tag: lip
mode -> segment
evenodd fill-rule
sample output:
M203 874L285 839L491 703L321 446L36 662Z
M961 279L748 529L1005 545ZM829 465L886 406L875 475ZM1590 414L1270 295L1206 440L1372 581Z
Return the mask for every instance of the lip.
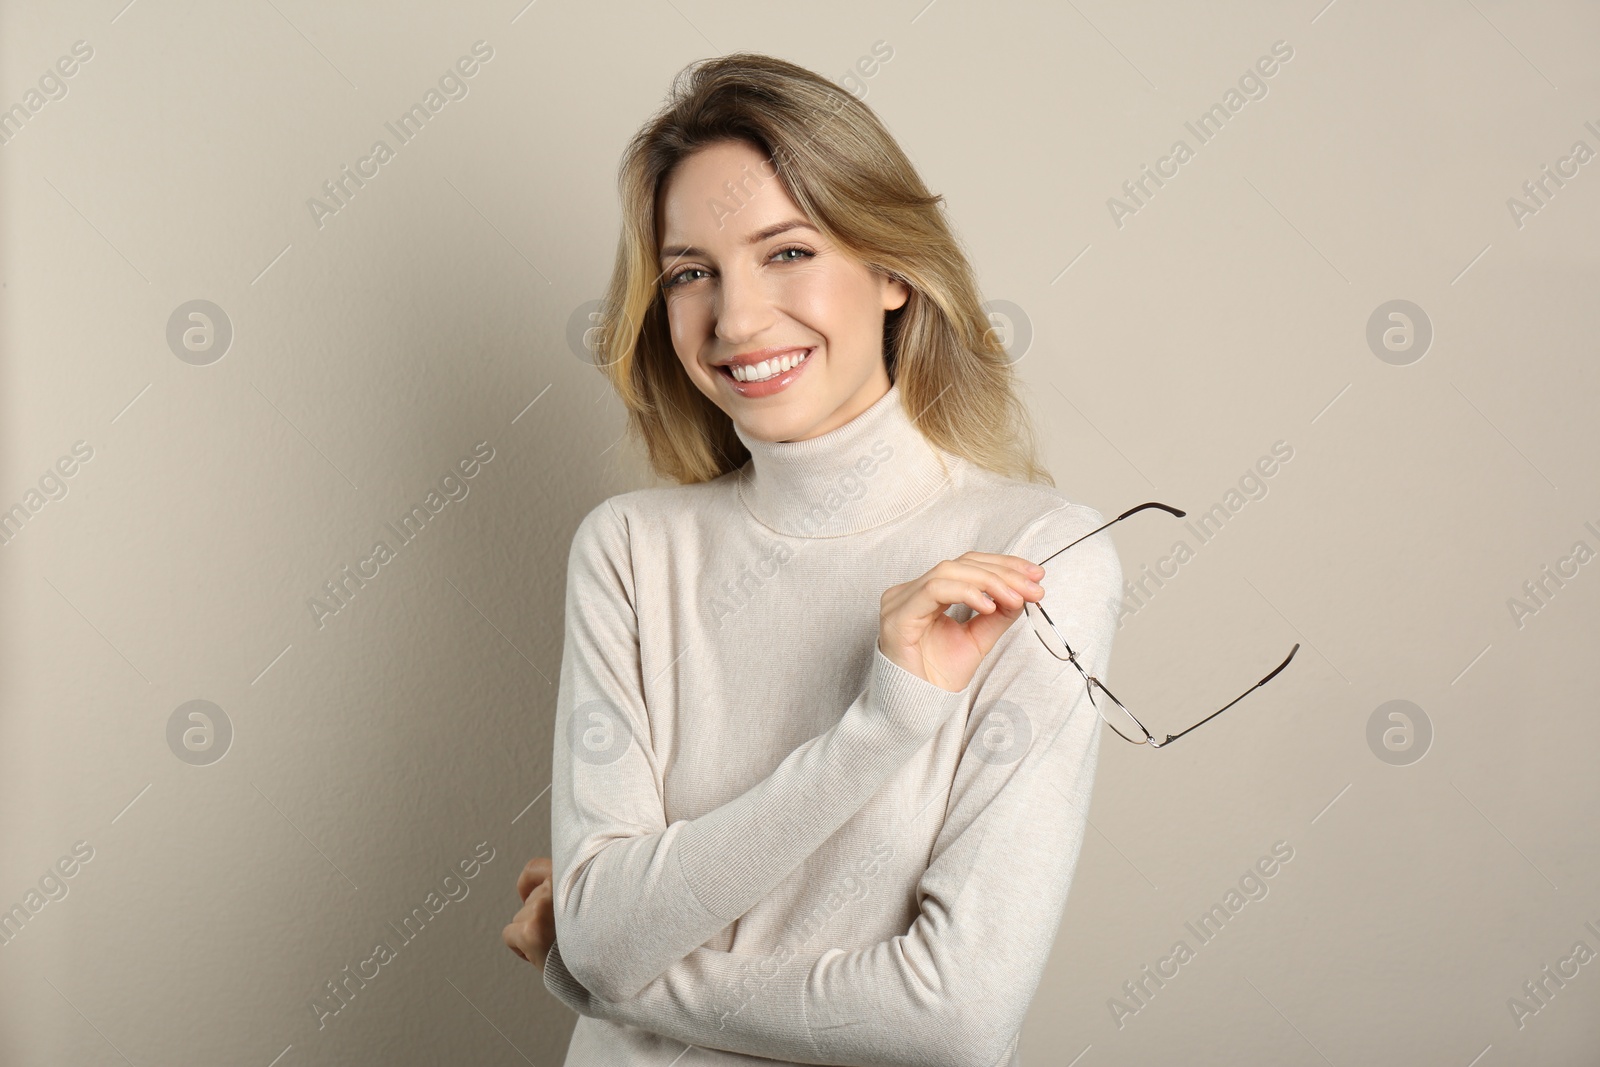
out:
M751 398L759 398L773 395L785 389L800 377L811 364L816 350L814 346L805 350L808 356L796 366L773 378L760 382L742 382L732 377L725 366L718 366L713 373L738 395Z

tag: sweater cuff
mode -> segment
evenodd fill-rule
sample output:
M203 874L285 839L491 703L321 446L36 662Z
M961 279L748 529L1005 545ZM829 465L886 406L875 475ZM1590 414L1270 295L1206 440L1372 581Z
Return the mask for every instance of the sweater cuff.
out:
M543 981L546 989L579 1015L587 1014L590 1007L590 992L578 982L566 967L560 953L558 941L552 943L543 971Z
M868 689L868 705L880 710L890 725L917 739L926 740L966 702L971 685L960 691L952 692L909 672L886 656L875 642L873 663Z

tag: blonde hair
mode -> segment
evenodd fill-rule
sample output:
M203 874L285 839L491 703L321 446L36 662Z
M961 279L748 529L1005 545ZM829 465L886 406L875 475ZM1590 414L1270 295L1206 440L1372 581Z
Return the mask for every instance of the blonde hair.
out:
M666 103L637 133L624 151L617 176L623 219L613 272L600 308L595 356L628 411L630 431L643 442L653 471L680 484L704 482L743 466L749 456L730 417L695 387L672 349L659 265L658 194L674 166L700 148L726 141L745 141L769 158L763 166L826 237L868 266L906 283L911 293L905 305L886 313L884 337L888 375L899 387L905 409L930 444L1003 476L1055 484L1035 458L1036 442L1029 411L1015 393L1013 367L983 310L970 264L942 215L943 196L930 193L895 140L870 109L850 93L803 67L760 53L737 53L691 63L676 75Z

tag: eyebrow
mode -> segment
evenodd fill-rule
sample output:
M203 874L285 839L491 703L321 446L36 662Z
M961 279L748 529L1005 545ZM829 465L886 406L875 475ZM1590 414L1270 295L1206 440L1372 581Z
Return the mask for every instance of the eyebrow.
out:
M755 245L790 230L800 228L808 229L820 234L819 230L807 220L796 218L771 225L748 236L744 242L748 245ZM674 245L664 247L659 255L663 261L691 256L707 257L706 251L696 247L687 245Z

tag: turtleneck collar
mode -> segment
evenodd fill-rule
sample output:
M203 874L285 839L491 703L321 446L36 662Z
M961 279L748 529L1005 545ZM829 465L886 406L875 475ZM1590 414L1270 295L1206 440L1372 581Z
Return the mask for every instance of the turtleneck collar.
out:
M939 450L928 442L906 411L897 381L885 395L849 422L820 436L796 442L770 442L753 438L735 423L736 434L751 453L751 461L742 468L737 486L743 505L760 523L783 535L812 538L837 537L861 532L896 519L922 503L950 481L950 470Z

